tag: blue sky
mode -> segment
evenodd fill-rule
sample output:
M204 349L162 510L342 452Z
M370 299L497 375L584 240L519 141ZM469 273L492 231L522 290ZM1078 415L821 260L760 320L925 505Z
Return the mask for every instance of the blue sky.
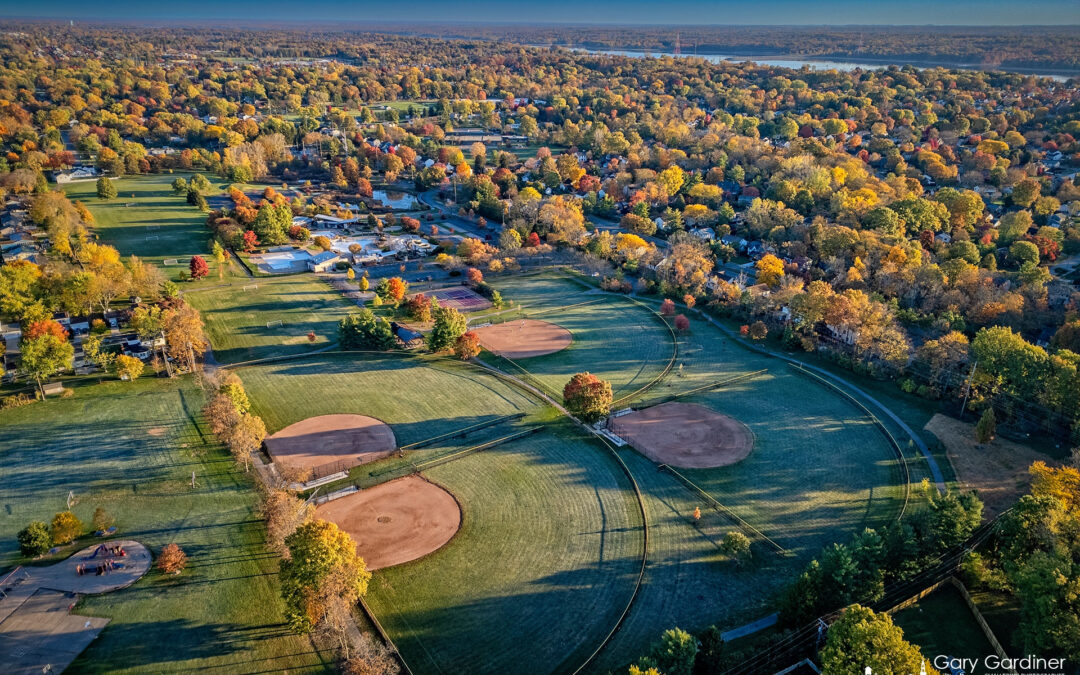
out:
M65 19L206 20L247 17L263 21L326 21L359 25L369 21L452 21L656 24L700 24L925 25L1080 25L1080 0L896 0L766 0L760 3L741 0L650 0L595 0L591 1L543 0L535 2L481 0L474 2L407 0L399 3L356 0L189 0L159 3L142 0L110 0L95 3L82 0L50 0L41 4L0 0L0 17L52 17Z

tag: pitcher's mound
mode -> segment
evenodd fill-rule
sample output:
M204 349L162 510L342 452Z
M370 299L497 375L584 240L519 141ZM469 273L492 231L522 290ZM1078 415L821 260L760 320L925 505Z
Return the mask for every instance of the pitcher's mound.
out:
M347 414L333 414L309 418L288 426L265 439L266 448L275 461L296 469L317 471L339 465L336 470L342 470L388 456L396 449L396 440L390 427L379 420L367 416Z
M316 510L317 517L333 522L350 535L357 543L357 552L364 560L369 571L400 564L420 558L443 547L458 530L461 520L460 508L452 495L444 489L417 476L407 476L322 504Z
M482 345L491 352L512 359L521 359L545 355L557 352L569 346L573 340L570 332L558 325L538 320L514 320L474 329Z
M680 468L708 468L724 466L736 463L749 455L753 446L753 435L750 429L736 419L696 404L669 402L610 419L608 426L612 431L654 461Z

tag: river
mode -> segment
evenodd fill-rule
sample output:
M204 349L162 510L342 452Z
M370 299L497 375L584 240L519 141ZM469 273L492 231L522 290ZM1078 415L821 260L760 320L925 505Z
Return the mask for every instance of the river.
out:
M760 64L795 69L799 69L805 66L813 70L828 70L851 71L856 69L871 70L886 68L890 64L853 61L836 61L824 59L816 59L793 56L767 57L712 54L684 54L676 55L670 52L656 51L645 52L630 50L598 50L572 47L572 51L637 58L667 56L685 58L691 57L703 59L712 63L731 62L754 62ZM1035 75L1052 79L1059 82L1064 82L1077 75L1066 75L1059 73L1039 73L1022 69L1009 72ZM987 70L970 65L945 65L940 66L958 70ZM911 64L920 68L939 67L931 64Z

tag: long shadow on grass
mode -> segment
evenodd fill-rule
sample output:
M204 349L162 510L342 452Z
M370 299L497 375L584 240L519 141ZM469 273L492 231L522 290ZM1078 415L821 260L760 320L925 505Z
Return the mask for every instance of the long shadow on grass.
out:
M218 668L219 672L246 673L280 672L285 665L292 666L296 657L310 654L316 661L315 652L309 641L295 638L290 642L295 651L268 659L250 660L243 655L255 642L291 636L288 628L284 623L249 626L225 623L198 623L190 620L163 618L159 621L115 622L109 624L96 640L70 667L70 672L106 672L122 669L185 669L184 663L190 663L189 668L203 672L214 671L195 664L195 660L212 659L235 655L235 660Z

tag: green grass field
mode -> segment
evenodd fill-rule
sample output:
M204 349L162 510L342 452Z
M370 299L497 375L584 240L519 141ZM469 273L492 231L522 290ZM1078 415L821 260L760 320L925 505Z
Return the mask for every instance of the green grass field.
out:
M0 565L7 568L19 562L15 533L33 519L48 521L54 513L65 509L69 490L78 499L73 511L87 523L98 505L116 517L120 535L139 540L157 553L166 543L177 542L189 555L189 567L180 577L166 577L154 570L129 589L84 599L76 611L113 620L72 666L69 672L152 673L175 672L326 672L329 666L306 639L292 635L284 624L277 583L277 558L263 546L264 530L253 508L256 500L251 478L236 470L226 452L209 441L208 431L196 421L204 393L190 382L144 378L132 383L113 381L76 387L74 396L0 412L0 500ZM192 472L196 473L196 488L190 486Z
M652 312L624 298L589 293L573 282L548 275L501 279L493 283L506 298L513 300L520 310L496 315L475 322L491 321L497 323L523 316L556 324L571 332L573 341L569 347L553 354L510 361L485 351L483 358L514 375L521 375L524 369L530 376L530 383L538 384L550 395L558 399L565 384L576 372L589 371L610 382L616 400L631 395L660 376L673 355L674 346L669 330Z
M100 201L96 195L96 183L92 181L70 184L64 189L72 200L80 200L87 205L96 220L93 229L102 242L114 246L125 257L133 254L148 262L161 265L170 278L175 279L181 270L187 271L187 261L194 255L202 255L212 267L209 279L218 279L218 272L208 255L207 242L210 234L205 225L207 215L187 203L185 197L173 193L170 183L178 177L190 178L191 172L178 172L174 174L155 174L122 178L114 181L119 196L109 201ZM175 266L164 266L162 261L178 258L183 265ZM220 180L212 176L213 195L220 190ZM226 274L239 273L227 270Z
M977 659L981 662L985 657L995 652L964 600L959 590L949 584L945 584L916 604L893 615L894 623L903 629L905 639L921 648L923 656L930 659L940 655L946 655L954 658ZM977 667L968 675L980 675L986 671L985 667Z
M337 340L337 323L351 312L359 311L357 307L341 297L325 282L312 274L252 279L235 279L223 285L210 285L185 292L184 298L201 312L216 360L220 363L233 363L267 357L301 353L324 347ZM283 325L267 327L267 322L281 321ZM313 342L308 337L309 331L317 335Z

